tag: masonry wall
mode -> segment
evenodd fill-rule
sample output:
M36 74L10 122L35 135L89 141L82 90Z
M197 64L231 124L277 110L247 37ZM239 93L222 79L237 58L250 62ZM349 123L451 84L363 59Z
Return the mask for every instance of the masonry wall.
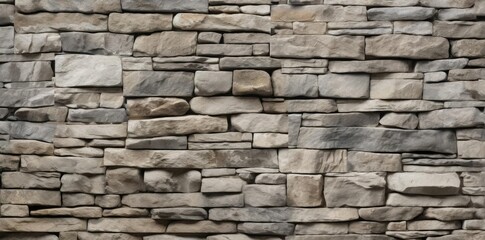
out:
M376 240L409 239L444 240L485 240L485 21L485 0L137 0L0 0L0 239L49 240L283 240Z

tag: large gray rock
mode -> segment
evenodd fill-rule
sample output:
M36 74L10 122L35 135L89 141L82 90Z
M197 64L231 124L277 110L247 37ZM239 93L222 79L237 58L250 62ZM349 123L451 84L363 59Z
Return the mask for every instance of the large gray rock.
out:
M464 158L484 158L485 156L484 145L485 147L485 141L471 140L467 140L469 141L458 141L458 156Z
M198 192L201 187L201 172L193 170L185 171L180 171L174 170L170 171L164 170L150 170L144 172L144 182L147 190L151 192Z
M313 114L307 113L302 115L302 126L317 127L374 127L378 125L379 121L379 114L375 113L342 113L320 114Z
M288 119L287 115L279 114L268 114L248 113L244 114L235 115L231 116L231 123L234 128L239 131L244 132L273 132L288 133Z
M69 31L92 32L102 32L108 30L108 18L106 15L96 14L68 13L44 13L39 13L26 15L22 14L16 14L15 21L15 28L17 33L31 33L52 32Z
M281 67L280 60L275 58L260 56L254 56L249 57L225 57L221 58L219 64L220 68L224 70L243 69L276 69Z
M397 172L402 170L401 162L401 158L400 154L395 154L377 153L367 152L349 151L347 161L348 170L356 172Z
M324 4L341 5L339 4L348 5L353 5L374 6L410 6L417 5L419 1L420 0L402 0L398 1L380 0L326 0Z
M419 3L424 6L434 7L439 8L468 8L473 6L475 2L476 1L470 0L455 1L451 0L419 0Z
M387 200L386 205L391 206L427 207L463 207L467 206L470 202L470 197L461 195L453 196L423 196L415 195L417 196L408 195L404 195L396 193L390 193Z
M143 35L137 37L134 43L133 50L135 56L161 56L165 57L170 56L183 56L195 54L197 37L197 32L168 31L161 32L155 33L148 35Z
M357 6L341 6L323 5L319 5L303 6L295 7L291 5L280 4L272 7L271 12L271 20L274 22L334 22L357 21L365 21L367 20L365 7Z
M404 79L387 79L383 80L370 80L370 98L375 99L421 99L423 90L423 81L411 79L412 80Z
M45 156L43 157L31 155L24 155L21 159L21 167L22 171L27 172L35 172L42 171L55 172L68 173L91 174L104 174L105 168L102 166L103 162L102 158L69 157Z
M109 193L120 194L124 194L135 193L139 191L144 190L142 173L139 169L133 168L117 168L115 169L108 169L106 172L106 191Z
M2 7L0 11L0 24L2 25L6 25L13 24L14 20L15 10L15 6L11 4L2 4L1 7ZM4 0L3 2L5 2Z
M446 38L438 37L404 35L395 35L388 34L366 38L365 49L366 56L383 57L395 57L417 59L431 59L448 58L449 54L449 43Z
M158 14L142 13L144 14L136 13L112 13L109 15L108 26L110 32L123 33L147 33L168 30L172 29L172 14Z
M330 74L320 75L318 77L319 94L321 97L338 98L369 98L369 84L370 76L367 74L338 74L328 73Z
M257 149L241 150L132 150L124 149L108 148L105 150L104 165L109 166L125 166L141 168L193 168L200 169L204 168L243 167L247 167L278 168L277 154L276 150L261 150Z
M57 106L51 106L53 107L30 108L21 108L15 111L15 116L19 120L23 121L40 122L45 122L50 121L61 122L65 121L68 111L67 107Z
M189 104L184 99L174 98L162 98L151 97L147 98L129 99L128 98L126 106L128 113L131 118L153 117L164 116L173 116L184 115L189 109Z
M56 126L55 135L56 137L67 138L97 139L102 139L125 138L127 135L127 125L124 123L120 124L108 124L86 125L65 125L59 124Z
M192 98L190 102L191 110L196 113L200 114L215 115L245 113L257 112L261 112L263 109L261 102L259 98L247 97L219 96L221 97L198 97Z
M267 96L271 96L273 91L272 90L271 77L267 72L260 70L235 70L233 76L233 89L232 91L234 95L252 95Z
M378 112L382 111L405 112L416 112L429 111L443 108L443 104L438 102L427 101L419 100L401 100L397 101L375 100L367 100L363 101L351 100L346 100L337 102L339 112Z
M8 189L10 190L4 189L3 188L0 192L0 202L3 204L18 204L22 205L45 206L61 206L61 196L59 191L39 190Z
M86 221L81 219L73 218L2 218L0 221L0 231L5 232L50 232L85 231L86 229Z
M453 41L451 47L451 52L453 56L458 57L485 57L485 40L468 39L465 39L461 40Z
M9 172L3 172L1 176L2 180L2 188L37 188L52 189L59 188L61 183L60 182L60 173L35 173Z
M460 187L460 180L459 176L455 173L417 173L408 172L404 173L394 173L389 175L387 179L388 183L388 187L390 190L407 194L432 195L454 195L458 194Z
M410 20L414 21L419 20L425 20L432 17L436 12L435 8L417 7L385 7L381 8L372 8L367 11L367 16L369 20L385 20L389 21L400 20Z
M191 96L194 89L194 73L186 72L176 72L154 71L131 71L123 73L123 96L134 96L138 97L143 96L180 96L187 97Z
M183 136L168 136L166 137L158 137L146 138L142 139L130 138L126 139L126 148L131 149L187 149L187 137Z
M336 112L337 110L337 105L335 101L336 100L328 99L292 99L284 101L286 104L287 111L290 112L300 113L301 112L318 112L323 113Z
M403 221L412 220L423 212L423 208L419 207L376 207L374 208L363 208L359 209L359 216L365 220L374 221Z
M346 150L321 150L299 149L281 149L278 154L279 170L285 173L315 173L338 172L347 172L347 154Z
M208 12L208 0L178 0L172 1L150 0L146 0L142 2L135 0L121 0L122 10L128 11L151 12Z
M120 57L114 56L100 56L78 55L58 55L55 59L55 69L56 73L55 84L59 87L84 87L88 86L105 87L121 86L122 82L122 74L121 61Z
M243 187L244 198L245 206L255 207L274 206L286 206L286 185L270 185L250 184Z
M1 88L0 91L1 98L0 99L0 107L31 107L54 106L54 88L45 88L7 89Z
M432 100L450 101L451 100L485 100L485 81L480 80L478 81L467 81L445 82L428 84L424 84L423 91L423 99Z
M95 0L77 1L73 1L59 2L55 0L42 0L38 1L34 0L20 0L15 2L15 6L18 11L26 13L43 12L72 12L95 13L100 13L121 12L121 6L120 1L116 0L97 1Z
M156 119L138 120L132 120L128 121L128 135L131 137L151 137L171 135L183 135L195 133L224 132L228 129L228 123L226 117L213 117L201 115L187 115L188 116L158 118Z
M280 70L275 70L272 75L272 84L275 97L296 97L300 96L305 97L318 97L318 84L316 75L304 74L282 74Z
M16 53L32 53L53 52L57 52L61 51L61 41L59 33L42 33L38 34L15 34L15 49Z
M157 209L153 209L151 210L151 214L153 219L172 220L202 220L207 219L207 215L208 215L206 210L202 208L161 208Z
M165 232L166 228L166 224L155 220L150 218L102 218L98 219L89 219L88 224L87 230L90 232L114 232L137 233L161 233Z
M317 206L321 206L323 202L323 198L322 194L324 181L322 175L307 175L287 174L287 205L290 206L313 207Z
M472 127L481 126L485 125L485 114L476 108L458 108L456 109L443 109L419 114L419 128L424 129L452 128Z
M62 50L65 52L86 53L90 54L107 55L131 55L133 47L134 37L129 35L109 33L93 33L71 32L66 33L61 33Z
M93 122L98 123L122 123L127 121L127 115L125 109L70 109L68 115L67 120L73 122L84 122L89 123Z
M242 192L243 188L246 184L246 182L239 177L218 177L208 178L206 177L202 179L202 183L200 191L204 193L212 193L233 192Z
M228 93L231 90L233 82L233 73L228 71L196 71L194 79L195 87L194 91L196 95L205 96L209 96Z
M265 32L269 33L271 29L271 22L269 17L245 14L213 14L209 15L205 14L185 13L178 13L173 19L173 26L180 29L185 30L210 31L216 31L231 32L235 31L260 32Z
M369 73L395 72L407 72L412 71L412 66L409 61L395 60L367 60L363 61L329 61L329 68L330 72L337 73L356 73L360 72Z
M485 38L485 22L450 21L434 21L433 26L433 36L436 36L450 38Z
M77 174L64 174L61 179L62 185L60 191L63 192L79 192L95 194L105 194L105 175L100 175L88 176Z
M53 142L54 132L56 129L56 123L35 123L19 121L0 121L0 132L7 133L13 139L29 139L42 141L49 142Z
M331 207L338 207L347 206L360 207L379 206L385 204L385 188L386 182L383 174L375 173L347 173L345 174L328 174L325 176L324 191L326 206ZM354 196L360 196L358 197L352 197Z
M354 150L385 152L402 152L427 151L445 153L456 153L456 138L454 132L449 131L427 130L404 130L377 128L343 127L335 128L313 128L301 127L298 142L298 147L303 148L315 148L319 149L342 148L346 148Z
M0 82L21 82L40 81L44 81L51 80L53 76L53 71L49 61L35 61L33 62L11 62L0 64L0 73L2 74L2 78Z
M198 193L139 193L137 194L133 194L127 195L122 198L122 204L132 207L151 208L163 208L186 207L201 207L205 208L222 207L244 207L244 201L243 194L237 194L213 195Z
M360 59L364 59L364 37L360 36L340 36L318 35L276 35L271 38L270 51L272 57L301 58L339 58Z
M0 45L0 49L4 50L4 49L8 51L8 49L10 49L14 47L14 39L15 32L14 28L10 26L6 26L8 27L0 27L0 38L1 42Z
M414 114L406 113L388 113L381 118L379 122L381 125L389 127L394 127L406 129L415 129L418 125L419 121L418 117Z
M429 61L418 61L415 67L415 72L434 72L455 69L460 69L464 68L467 64L468 63L468 59L464 58L458 58L454 59L433 60ZM454 44L452 44L452 51L453 53L453 48ZM469 45L467 44L467 46L471 46ZM455 54L452 55L456 56Z

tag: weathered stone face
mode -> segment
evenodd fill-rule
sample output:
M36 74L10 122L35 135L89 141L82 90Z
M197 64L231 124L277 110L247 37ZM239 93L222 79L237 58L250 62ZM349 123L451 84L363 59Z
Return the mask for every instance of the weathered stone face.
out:
M150 35L146 36L140 36L135 39L133 50L135 56L159 56L163 57L178 56L182 56L191 55L195 53L196 46L197 32L164 31L160 33L154 33Z
M417 59L434 59L447 58L449 55L448 51L449 49L449 44L447 39L439 37L414 36L404 35L382 35L380 36L367 38L365 48L366 55L378 57L395 57Z
M56 86L63 87L80 87L84 86L105 87L110 87L121 86L122 82L121 58L114 56L98 56L76 55L64 55L56 57L56 76L55 80Z

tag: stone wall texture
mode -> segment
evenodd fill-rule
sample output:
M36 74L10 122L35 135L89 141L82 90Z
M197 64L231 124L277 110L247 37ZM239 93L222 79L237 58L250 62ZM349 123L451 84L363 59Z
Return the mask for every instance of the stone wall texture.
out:
M433 240L485 240L485 0L0 0L0 240L375 240L410 239Z

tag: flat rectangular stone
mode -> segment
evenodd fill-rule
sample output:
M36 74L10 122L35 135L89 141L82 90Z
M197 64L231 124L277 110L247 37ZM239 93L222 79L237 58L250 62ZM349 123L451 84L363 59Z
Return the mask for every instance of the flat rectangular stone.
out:
M396 193L390 193L388 197L386 205L393 206L403 206L438 207L467 207L470 201L470 197L461 195L453 196L442 196L438 197L434 196L422 196L404 195Z
M357 172L397 172L402 170L401 161L401 154L393 154L377 153L367 152L349 151L348 154L347 167L348 165L348 171Z
M92 32L102 32L108 30L108 18L106 15L96 14L90 14L90 15L79 13L48 13L44 12L40 13L26 15L22 14L16 14L15 21L15 28L17 33L31 33L52 32L69 31Z
M454 132L449 131L427 130L405 130L374 128L345 127L333 128L313 128L301 127L298 142L298 147L303 148L332 149L330 148L345 148L355 150L359 150L383 152L401 152L426 151L446 153L456 153L456 138Z
M282 67L279 59L267 57L224 57L220 59L219 67L220 65L221 70L247 69L274 69Z
M337 73L356 73L360 72L371 73L394 72L408 72L412 71L412 65L409 61L395 60L367 60L363 61L329 61L329 68L330 72Z
M189 142L237 142L248 141L252 141L252 134L250 133L230 132L226 132L224 133L202 134L194 134L189 136L188 139Z
M194 73L188 72L176 72L154 71L131 71L129 72L124 72L123 77L123 95L136 97L143 96L174 96L191 97L194 90Z
M271 22L269 16L260 16L248 14L206 14L184 13L178 13L173 19L173 26L180 29L185 30L210 31L233 32L237 31L240 32L264 32L269 33L271 29Z
M48 81L52 80L54 74L51 65L50 61L30 61L28 62L9 62L0 64L0 72L3 76L0 82L21 82L44 81Z
M349 5L353 5L372 6L378 7L381 6L410 6L417 5L419 1L420 0L401 0L397 1L381 0L325 0L325 4Z
M62 2L55 0L20 0L15 2L15 6L19 12L27 13L44 12L72 12L95 13L100 13L121 12L121 5L119 0L107 0L99 1L95 0L73 1L62 1Z
M365 52L366 56L383 57L392 57L416 59L433 59L448 58L449 54L449 43L447 39L440 37L420 36L393 34L387 34L378 36L366 38L365 45Z
M396 112L418 112L429 111L443 108L443 104L438 102L427 101L421 100L397 100L393 101L389 100L379 100L367 100L363 101L353 100L347 100L337 101L337 104L339 112L378 112L382 111L389 112L389 111Z
M22 171L27 172L36 172L41 171L52 172L73 173L77 173L81 174L85 173L90 174L105 174L105 169L102 164L103 164L103 159L99 158L67 157L49 156L45 156L23 155L21 158L21 167Z
M141 35L137 37L134 43L133 48L133 55L137 56L171 57L193 55L196 51L197 32L190 31L161 31L163 32L158 32L148 35Z
M87 220L83 220L75 218L0 218L0 232L54 232L77 231L85 231L87 226L86 221Z
M62 51L67 52L82 53L104 55L132 55L133 45L134 41L134 37L129 35L124 34L106 33L93 33L71 32L61 33Z
M102 218L100 219L90 219L88 222L87 230L91 232L116 232L139 233L162 233L166 231L167 224L150 218Z
M485 38L485 22L459 21L433 21L433 36L437 36L449 38Z
M423 89L423 99L430 100L446 101L455 100L485 100L485 80L480 80L478 81L467 81L445 82L436 83L424 84Z
M4 50L10 49L14 47L14 41L15 31L13 27L9 26L5 27L0 27L0 39L1 41L0 46L0 50Z
M366 21L367 19L365 7L357 6L342 6L322 5L300 6L295 6L283 4L272 6L271 13L271 20L274 22L328 22L351 21Z
M118 138L123 138L127 136L127 123L121 124L110 124L102 125L104 124L92 125L64 125L60 124L56 126L55 135L56 137L67 138L77 138L98 139L102 139L107 138L105 139Z
M272 57L301 58L339 58L360 59L364 59L364 37L360 36L339 36L317 35L276 35L271 37L270 52ZM307 44L311 42L313 44Z
M7 133L13 139L29 139L42 141L47 142L52 142L53 140L54 132L57 127L55 123L35 123L23 121L0 121L0 132Z
M3 204L19 204L39 206L61 206L61 196L59 191L37 190L23 190L11 189L13 190L2 189L0 192L0 202Z
M54 189L59 188L61 183L60 180L60 173L35 173L29 174L31 173L15 172L2 172L2 184L3 188L37 188Z
M334 98L369 98L369 84L370 78L369 74L336 74L331 73L327 74L318 76L319 95L323 97Z
M384 80L370 80L370 98L375 99L421 99L423 90L423 81L419 80L397 79L388 79Z
M270 34L262 33L224 33L223 36L223 42L227 44L243 44L262 43L269 43L270 41L271 36Z
M321 114L310 114L305 113L302 117L302 126L315 127L375 127L378 125L380 117L378 113L343 113Z
M136 194L124 195L122 199L122 204L130 207L153 208L162 208L185 207L235 207L243 207L244 203L243 194L210 195L201 193L167 193L163 194L153 193L140 193Z
M475 69L453 69L449 71L448 76L448 80L451 81L472 81L476 80L483 79L485 78L485 68L477 68Z
M344 150L320 150L298 149L280 149L278 156L279 168L281 172L290 173L314 173L337 172L345 172L347 168L347 152Z
M79 55L57 55L55 59L55 70L56 72L55 83L57 87L85 87L89 86L100 87L110 87L121 86L122 82L122 75L121 58L117 56L101 56Z
M31 88L13 89L9 89L1 88L0 91L0 107L33 107L54 106L54 88Z
M169 1L161 0L145 0L141 2L137 0L121 0L121 6L124 11L145 12L208 12L208 0L173 0Z
M209 168L234 167L259 167L274 168L278 167L276 150L261 150L257 149L245 150L131 150L125 149L107 148L105 150L104 165L109 166L129 166L141 168Z

